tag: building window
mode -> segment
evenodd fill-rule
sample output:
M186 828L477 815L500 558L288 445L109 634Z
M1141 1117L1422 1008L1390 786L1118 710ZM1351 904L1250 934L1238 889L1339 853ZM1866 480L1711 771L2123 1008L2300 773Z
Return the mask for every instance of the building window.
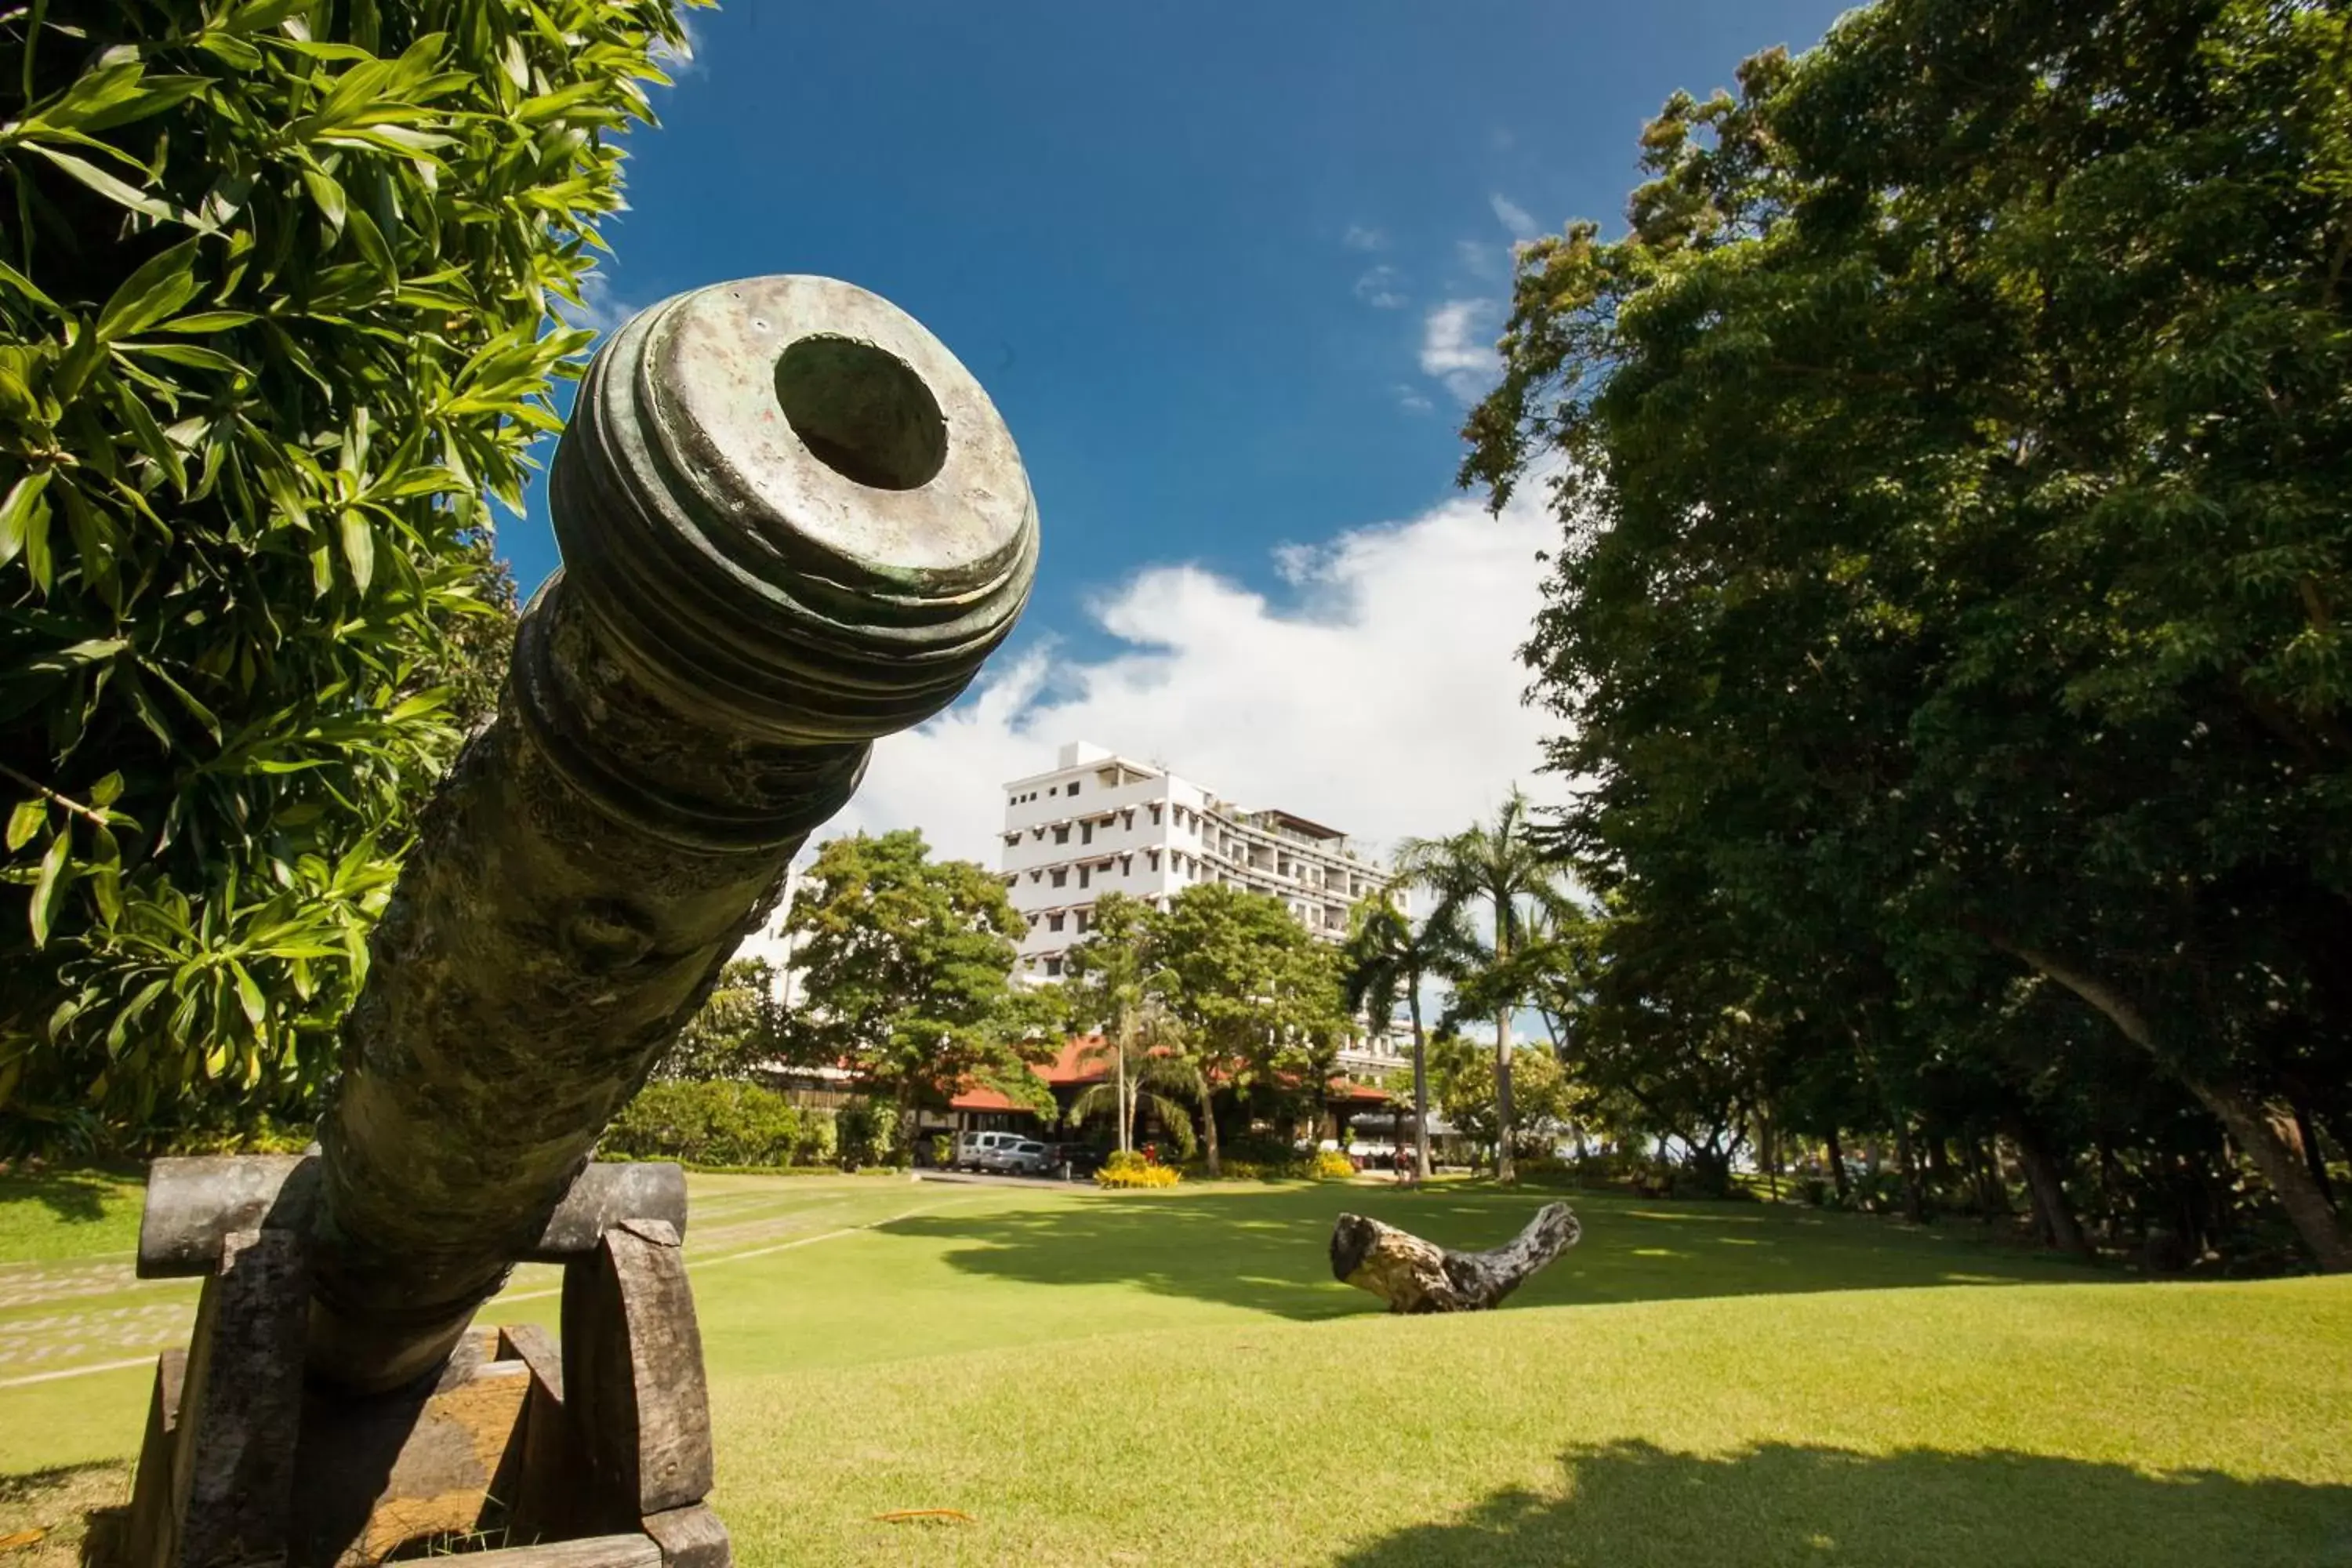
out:
M1078 886L1082 889L1088 888L1090 880L1090 871L1088 868L1081 867L1078 869Z
M1149 806L1150 816L1152 826L1159 826L1162 819L1162 809L1160 805L1154 804Z
M1066 887L1067 873L1066 868L1056 868L1051 872L1051 883L1053 887L1059 888Z
M1054 840L1057 845L1067 844L1069 837L1069 828L1067 825L1055 826L1053 833Z
M1041 870L1032 869L1029 874L1030 879L1034 885L1040 880L1042 874Z
M1045 963L1046 972L1049 976L1059 977L1063 972L1063 961L1059 956L1046 958Z
M1078 933L1085 934L1090 928L1090 910L1082 909L1076 912L1076 929Z
M1067 784L1066 791L1067 795L1074 797L1080 794L1080 784L1078 781L1072 781Z
M1016 831L1007 833L1003 836L1005 844L1009 847L1017 847L1020 841L1020 834Z
M1093 833L1093 825L1090 823L1081 824L1081 844L1091 844Z
M1128 808L1121 813L1123 829L1131 830L1133 826L1134 817L1133 808Z
M1160 869L1160 851L1156 849L1146 849L1148 870L1156 871Z
M1065 931L1066 916L1063 912L1055 912L1047 918L1048 928L1051 931L1059 932Z
M1131 855L1122 855L1119 858L1120 873L1122 877L1131 875Z

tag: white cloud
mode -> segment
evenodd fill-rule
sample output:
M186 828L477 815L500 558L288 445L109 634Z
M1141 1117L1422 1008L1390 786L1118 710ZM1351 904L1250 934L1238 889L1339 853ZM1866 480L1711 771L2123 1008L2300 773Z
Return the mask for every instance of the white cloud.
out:
M600 333L609 333L626 322L641 307L614 294L608 272L600 266L588 272L580 284L581 304L577 309L562 300L551 298L549 302L554 314L570 325L589 328Z
M1540 226L1527 210L1500 194L1492 194L1489 198L1490 206L1496 218L1516 241L1536 237L1541 232Z
M1409 384L1400 384L1394 388L1401 405L1409 411L1416 413L1427 413L1433 410L1434 404L1424 393Z
M821 835L919 826L941 853L996 864L1004 782L1049 769L1061 744L1082 740L1165 766L1246 805L1281 805L1347 830L1378 848L1405 835L1449 832L1490 811L1516 781L1546 799L1559 792L1534 774L1551 720L1520 702L1528 675L1516 656L1540 601L1538 552L1557 537L1540 505L1544 485L1531 485L1496 519L1468 497L1451 500L1406 522L1352 531L1321 545L1284 547L1276 565L1292 592L1284 605L1191 564L1147 566L1097 601L1091 616L1119 646L1101 658L1072 661L1052 643L996 665L962 703L918 730L879 742L860 795Z
M1373 267L1359 277L1354 286L1354 292L1360 300L1377 309L1392 310L1401 308L1409 301L1397 289L1402 278L1395 267L1382 264Z
M1500 360L1490 341L1496 308L1491 300L1454 299L1433 308L1424 319L1419 365L1424 374L1442 382L1455 397L1466 403L1482 395L1499 375Z
M1379 229L1358 224L1351 224L1342 236L1342 244L1346 248L1369 253L1384 249L1388 242L1386 235Z
M682 47L675 47L663 43L656 44L650 52L653 62L675 83L701 71L703 65L699 27L691 12L681 11L677 17L685 40Z

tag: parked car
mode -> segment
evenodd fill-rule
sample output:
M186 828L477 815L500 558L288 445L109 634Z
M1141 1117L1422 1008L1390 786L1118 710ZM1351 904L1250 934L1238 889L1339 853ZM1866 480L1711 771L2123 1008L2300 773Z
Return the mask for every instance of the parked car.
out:
M1090 1180L1105 1161L1105 1151L1091 1144L1066 1142L1054 1146L1051 1172L1066 1180L1077 1181Z
M1034 1140L1023 1140L997 1152L996 1158L1000 1163L994 1167L1008 1174L1045 1174L1054 1169L1053 1151L1049 1145Z
M983 1171L1000 1168L994 1162L1000 1152L1024 1141L1020 1134L1003 1131L963 1131L956 1135L950 1163L952 1169Z

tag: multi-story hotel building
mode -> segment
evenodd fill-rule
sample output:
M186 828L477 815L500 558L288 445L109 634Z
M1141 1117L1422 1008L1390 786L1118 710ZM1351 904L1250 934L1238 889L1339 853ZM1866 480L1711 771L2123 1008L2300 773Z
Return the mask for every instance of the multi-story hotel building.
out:
M1029 926L1020 943L1017 973L1038 982L1060 976L1068 949L1087 936L1097 900L1114 890L1157 903L1196 883L1222 883L1278 897L1310 932L1334 942L1345 938L1350 904L1387 883L1385 869L1350 847L1345 834L1282 809L1244 810L1167 771L1081 743L1063 746L1055 769L1008 783L1000 865L1014 907Z
M1088 744L1063 745L1054 770L1007 783L1000 864L1013 906L1027 923L1016 962L1016 979L1036 984L1062 975L1068 950L1087 935L1097 899L1114 891L1160 903L1192 884L1221 883L1278 897L1310 933L1335 942L1346 938L1350 905L1391 881L1386 868L1352 847L1344 833L1284 809L1244 809L1162 768L1135 762ZM1409 1047L1384 1020L1342 1049L1342 1069L1375 1082L1409 1055Z

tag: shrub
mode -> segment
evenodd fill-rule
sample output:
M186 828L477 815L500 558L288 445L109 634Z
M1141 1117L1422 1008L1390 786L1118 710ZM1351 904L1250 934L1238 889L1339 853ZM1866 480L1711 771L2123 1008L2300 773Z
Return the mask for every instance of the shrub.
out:
M800 1117L782 1095L745 1082L717 1080L694 1082L656 1082L647 1085L614 1122L601 1143L604 1152L628 1158L675 1159L699 1164L749 1167L789 1165L801 1138Z
M1137 1151L1113 1152L1097 1172L1095 1179L1097 1185L1104 1188L1148 1189L1171 1187L1181 1181L1181 1173L1173 1167L1157 1163Z
M866 1099L851 1100L838 1113L835 1121L840 1163L846 1169L855 1170L864 1166L888 1164L899 1156L896 1137L898 1122L898 1109L889 1102Z
M838 1158L839 1145L836 1111L827 1109L812 1109L802 1111L802 1135L795 1151L795 1163L805 1165L833 1165Z
M1322 1150L1315 1154L1309 1165L1310 1173L1315 1179L1350 1179L1359 1173L1348 1156L1337 1151Z
M549 326L549 297L576 300L600 217L620 205L618 130L646 114L655 47L680 39L672 0L57 0L17 14L6 56L0 282L0 1106L20 1125L90 1106L132 1133L201 1108L299 1110L332 1068L336 1026L364 977L364 937L383 907L418 804L502 674L507 596L487 544L490 497L520 511L528 446L556 426L550 384L593 335Z

